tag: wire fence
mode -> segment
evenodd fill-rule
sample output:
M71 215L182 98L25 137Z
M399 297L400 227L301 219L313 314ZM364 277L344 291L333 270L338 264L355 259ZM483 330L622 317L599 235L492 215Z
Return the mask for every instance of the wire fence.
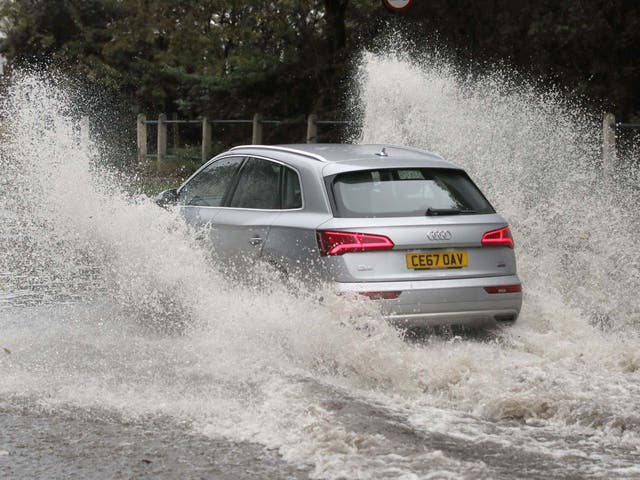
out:
M196 120L182 120L177 118L175 114L170 118L165 114L160 114L157 119L147 119L146 115L140 113L137 118L137 152L139 162L149 158L155 158L159 161L174 158L206 161L215 153L223 150L230 145L244 143L258 144L269 143L291 143L291 138L300 138L302 143L314 143L325 140L323 133L332 140L338 137L345 138L344 131L356 126L356 122L345 120L318 119L315 114L289 119L268 119L257 113L250 119L213 119L206 117ZM335 134L335 129L340 129L342 134ZM215 141L213 134L215 128Z

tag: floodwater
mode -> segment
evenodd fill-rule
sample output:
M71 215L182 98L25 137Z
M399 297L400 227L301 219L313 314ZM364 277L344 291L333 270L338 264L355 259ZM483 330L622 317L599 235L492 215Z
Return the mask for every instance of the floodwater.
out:
M525 294L524 309L516 326L486 335L436 334L409 340L382 321L369 302L334 296L330 291L290 292L261 271L252 285L233 284L220 274L210 256L174 213L158 209L147 197L126 195L116 175L104 168L105 146L78 144L73 93L51 74L19 73L3 106L9 141L0 146L0 476L4 478L488 478L640 478L640 343L638 171L629 158L607 175L601 165L599 121L555 91L510 81L500 70L480 79L466 79L437 57L417 64L397 54L364 55L353 99L363 124L357 141L397 143L429 148L464 166L513 228Z

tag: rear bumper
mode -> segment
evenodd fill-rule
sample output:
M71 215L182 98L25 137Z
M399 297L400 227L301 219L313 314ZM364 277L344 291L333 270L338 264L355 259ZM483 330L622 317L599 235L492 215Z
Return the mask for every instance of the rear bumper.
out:
M512 310L486 310L431 313L399 314L388 314L384 316L391 324L405 328L409 328L452 325L461 325L473 327L497 325L495 324L514 322L517 318L519 311L511 309Z
M487 277L459 279L396 282L375 282L337 283L338 290L344 292L401 292L397 299L378 300L382 313L390 322L399 326L411 327L447 325L467 325L472 326L516 320L522 304L522 292L488 294L484 287L491 287L522 284L516 275L511 276Z

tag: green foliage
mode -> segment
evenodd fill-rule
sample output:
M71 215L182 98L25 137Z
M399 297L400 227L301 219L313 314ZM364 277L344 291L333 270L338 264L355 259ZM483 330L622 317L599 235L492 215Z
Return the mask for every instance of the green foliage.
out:
M7 35L0 48L12 63L50 62L78 77L131 97L138 110L149 112L181 112L182 116L194 117L198 115L241 117L260 111L270 116L289 117L313 111L340 116L350 63L361 47L374 45L392 29L400 27L420 51L435 41L446 47L462 66L472 65L472 75L495 62L516 66L522 73L553 81L615 109L617 116L630 120L640 118L640 98L636 92L640 81L640 3L633 0L595 0L575 2L507 0L441 0L415 1L411 9L399 15L386 11L378 0L0 0L0 15Z
M202 161L189 156L178 156L180 155L159 162L154 158L150 158L142 164L138 165L134 175L127 177L126 190L133 195L142 194L152 197L164 190L178 187L202 165Z
M322 3L318 0L282 0L275 2L252 0L222 1L218 0L38 0L5 1L0 8L0 13L9 27L2 49L14 63L40 61L51 62L95 83L131 94L142 109L151 110L174 111L178 108L188 114L195 115L210 111L220 104L236 103L234 109L242 108L247 92L257 87L262 95L266 84L272 84L307 62L310 54L321 62L326 60Z
M614 109L618 118L632 119L640 116L640 99L637 90L640 80L640 2L629 0L597 0L560 2L556 0L527 1L523 0L431 0L427 2L414 2L415 7L404 18L416 31L435 32L442 43L450 48L454 56L464 65L472 64L477 72L486 64L503 63L516 66L520 72L547 81L552 81L592 100L599 106L608 110Z

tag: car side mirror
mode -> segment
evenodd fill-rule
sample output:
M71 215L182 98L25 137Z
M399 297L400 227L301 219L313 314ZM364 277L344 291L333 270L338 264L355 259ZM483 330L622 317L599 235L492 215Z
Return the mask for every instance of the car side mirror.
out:
M164 191L163 191L157 195L154 200L160 207L165 207L175 205L178 199L177 189L169 189Z

